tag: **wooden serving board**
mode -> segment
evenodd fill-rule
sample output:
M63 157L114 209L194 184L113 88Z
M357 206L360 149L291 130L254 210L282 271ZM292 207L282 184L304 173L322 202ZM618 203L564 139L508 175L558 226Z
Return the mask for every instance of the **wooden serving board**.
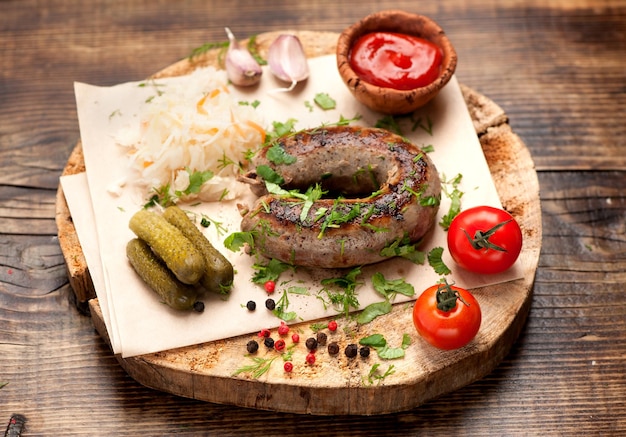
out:
M283 372L283 361L277 353L261 345L257 358L276 358L267 372L255 380L250 374L232 375L236 370L252 361L246 355L246 342L258 337L254 334L130 358L116 358L131 377L148 387L186 397L217 403L269 410L320 415L372 415L407 410L462 387L487 375L501 362L519 335L529 311L542 236L538 181L529 152L518 136L513 133L503 110L492 101L462 84L462 91L504 208L513 214L520 224L525 236L521 257L525 277L519 280L473 290L483 310L483 321L478 335L467 347L454 351L440 351L430 346L417 335L412 323L412 304L397 304L391 313L362 326L342 319L336 333L325 330L330 341L338 341L341 353L330 356L325 347L318 348L315 365L305 364L305 339L314 335L310 322L292 326L291 332L299 332L301 342L293 351L294 370L290 373ZM108 341L108 335L90 276L63 193L59 186L56 216L60 243L68 269L70 282L79 302L88 302L94 325L102 337ZM403 333L410 333L412 341L403 359L380 360L374 351L368 358L347 358L343 352L345 346L373 333L382 333L391 346L399 346ZM300 38L309 57L334 53L337 34L289 30ZM157 73L155 77L182 75L199 66L220 64L220 50L212 50L191 60L185 59ZM80 142L70 156L63 174L73 174L86 171ZM256 41L260 54L265 58L269 45L281 31L258 35ZM378 382L367 378L375 364L379 364L377 375L383 374L393 364L393 373ZM272 338L279 339L278 333L272 331Z

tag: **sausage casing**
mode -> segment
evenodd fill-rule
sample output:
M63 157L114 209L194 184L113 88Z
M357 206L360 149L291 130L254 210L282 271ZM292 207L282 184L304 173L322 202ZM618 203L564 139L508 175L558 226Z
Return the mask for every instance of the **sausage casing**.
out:
M329 268L338 268L375 263L387 259L380 251L394 242L408 238L413 243L424 237L433 226L441 194L441 182L435 166L425 153L402 137L382 129L350 126L316 128L282 138L273 146L282 148L282 152L296 158L295 162L277 164L268 158L269 147L262 150L253 158L254 169L244 177L256 194L263 194L264 183L258 171L261 166L268 167L284 180L280 185L285 190L298 189L303 192L309 187L318 184L328 192L327 196L313 202L303 221L302 214L305 203L300 199L265 192L243 217L241 227L243 231L255 231L255 245L263 255L296 265ZM428 197L434 201L424 202Z

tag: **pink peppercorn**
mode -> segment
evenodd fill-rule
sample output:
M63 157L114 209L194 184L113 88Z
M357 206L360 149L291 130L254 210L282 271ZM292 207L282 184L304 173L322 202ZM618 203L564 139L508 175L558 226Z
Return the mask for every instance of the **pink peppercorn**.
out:
M293 368L293 364L290 362L285 362L284 367L285 372L292 372Z
M278 328L278 331L279 335L286 335L289 331L290 328L289 327L285 322L281 322L281 324Z
M273 293L275 290L275 285L276 287L275 281L269 280L264 283L264 285L265 291L269 294Z
M300 339L299 335L297 333L293 333L291 338L294 343L298 343Z
M258 334L259 337L265 337L265 338L269 337L271 333L269 329L262 329Z
M328 329L331 331L336 331L336 330L338 326L336 321L333 320L328 323Z
M311 353L308 353L305 359L306 363L310 364L311 365L315 363L316 358L314 353L313 352L309 352Z
M274 348L278 351L282 351L285 347L285 341L281 339L278 340L274 342Z

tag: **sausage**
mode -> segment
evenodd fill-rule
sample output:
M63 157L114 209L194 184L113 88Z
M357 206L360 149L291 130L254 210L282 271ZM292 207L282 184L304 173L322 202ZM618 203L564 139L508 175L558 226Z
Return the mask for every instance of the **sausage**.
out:
M340 268L375 263L389 258L379 253L386 247L405 238L414 243L424 237L433 226L441 195L441 184L437 169L427 155L406 139L383 129L352 126L340 126L311 129L278 139L274 146L261 149L252 160L253 169L241 179L251 184L252 191L261 196L242 218L241 231L253 231L255 247L262 255L295 265L328 268ZM268 167L282 178L281 189L304 191L318 183L327 194L314 202L304 214L305 202L299 198L290 198L264 191L265 183L259 175L259 169ZM277 164L268 158L268 151L273 147L280 147L283 153L296 158L292 163L281 162ZM421 206L420 199L433 199L429 206Z

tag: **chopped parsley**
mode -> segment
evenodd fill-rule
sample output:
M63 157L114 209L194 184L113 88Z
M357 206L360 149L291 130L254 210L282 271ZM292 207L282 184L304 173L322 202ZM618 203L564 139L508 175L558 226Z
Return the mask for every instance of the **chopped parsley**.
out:
M443 253L443 247L435 247L429 252L427 256L429 264L435 271L438 275L447 275L451 273L451 271L443 261L442 257Z
M324 110L330 110L335 108L336 106L336 101L332 98L326 93L319 93L315 95L314 100L317 106Z
M372 276L372 284L374 289L385 298L383 301L374 303L367 306L364 309L357 317L357 323L361 324L365 324L370 322L379 316L390 313L392 309L392 301L398 293L411 297L415 294L414 287L401 278L393 280L387 280L382 273L378 272Z
M361 274L361 267L356 267L348 272L345 276L334 278L327 278L320 281L324 287L319 293L325 293L331 305L340 311L347 317L351 308L358 309L359 305L358 299L356 293L356 287L363 284L357 281L357 277ZM339 291L336 290L338 287Z

